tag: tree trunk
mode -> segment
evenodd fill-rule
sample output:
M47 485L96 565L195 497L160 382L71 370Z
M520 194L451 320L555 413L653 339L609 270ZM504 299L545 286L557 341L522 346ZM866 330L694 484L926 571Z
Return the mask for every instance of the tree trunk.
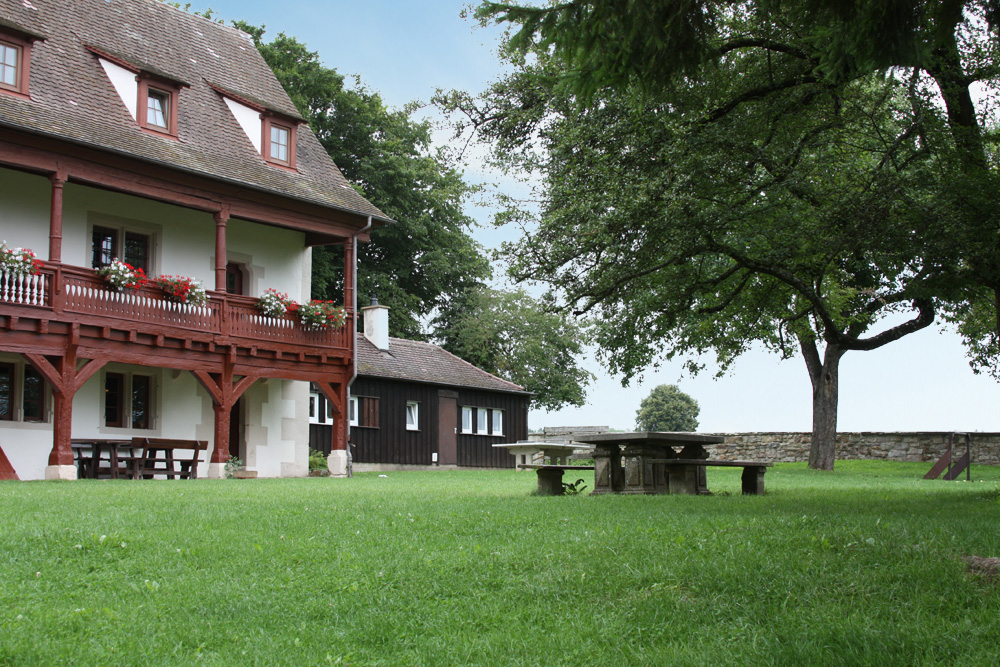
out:
M822 361L814 341L800 340L800 346L809 372L813 390L813 421L812 436L808 467L819 470L833 470L836 457L837 418L839 391L839 362L846 350L828 342Z

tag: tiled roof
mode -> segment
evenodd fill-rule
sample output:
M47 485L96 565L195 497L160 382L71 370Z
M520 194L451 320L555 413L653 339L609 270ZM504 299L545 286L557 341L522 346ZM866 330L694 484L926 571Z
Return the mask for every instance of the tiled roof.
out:
M395 338L389 338L389 351L382 352L360 332L357 336L356 362L359 376L369 376L443 385L515 393L527 393L522 387L486 372L433 344Z
M67 140L288 197L383 220L389 219L348 183L305 123L297 133L297 172L268 165L241 128L217 89L225 90L291 118L301 117L246 33L151 0L0 0L0 25L45 39L31 47L30 100L0 93L0 125ZM141 131L89 47L185 85L179 92L178 140Z

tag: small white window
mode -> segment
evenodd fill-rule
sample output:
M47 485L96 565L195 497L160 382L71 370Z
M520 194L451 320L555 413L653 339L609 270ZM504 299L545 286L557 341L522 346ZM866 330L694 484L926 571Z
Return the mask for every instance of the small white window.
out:
M147 124L165 129L168 129L169 110L170 94L159 91L149 89L147 96Z
M358 413L358 401L357 397L349 397L349 426L359 426Z
M270 156L272 160L283 163L289 163L289 150L290 130L285 127L277 125L271 125L270 150Z
M488 411L482 408L477 408L477 433L483 435L488 433L487 427Z
M419 403L411 401L406 403L406 426L407 430L419 430Z
M503 410L492 410L492 435L503 435Z
M320 424L325 422L321 419L320 398L319 393L311 392L309 398L309 423L314 424Z
M0 81L5 87L14 88L18 86L20 81L19 70L19 49L14 46L0 42Z
M468 407L462 407L462 433L473 433L472 424L472 408Z

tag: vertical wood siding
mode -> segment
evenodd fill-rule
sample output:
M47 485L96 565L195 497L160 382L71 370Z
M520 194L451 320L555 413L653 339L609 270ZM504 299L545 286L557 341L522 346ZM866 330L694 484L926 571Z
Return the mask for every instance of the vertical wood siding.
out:
M371 416L360 415L362 426L350 427L353 461L362 463L416 465L433 465L432 454L438 452L439 413L438 394L441 386L359 377L352 386L351 396L378 398L378 428L366 427L365 423L371 423ZM512 468L515 464L515 458L505 450L491 445L527 439L528 426L527 422L528 396L487 391L458 389L458 405L454 415L443 416L457 429L458 465L463 466ZM504 434L500 436L461 434L461 410L463 406L504 410ZM310 424L310 447L329 453L331 444L332 425ZM406 404L409 400L419 402L419 431L406 430ZM322 396L320 409L325 410L325 400Z
M513 442L527 439L527 408L528 398L522 395L466 389L459 389L458 411L454 418L458 429L458 465L463 466L512 468L515 464L515 457L504 448L494 448L493 445ZM461 429L461 407L472 407L504 410L504 434L500 436L472 434L462 434Z

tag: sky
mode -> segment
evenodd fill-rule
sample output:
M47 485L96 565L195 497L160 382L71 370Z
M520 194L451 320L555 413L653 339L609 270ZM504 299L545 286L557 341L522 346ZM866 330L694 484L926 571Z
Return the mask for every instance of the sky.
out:
M319 55L324 64L346 75L359 75L366 87L380 93L387 106L398 107L415 100L427 102L437 88L479 92L502 73L496 54L499 29L480 29L472 20L460 17L464 4L461 0L374 0L328 1L194 0L191 10L213 9L220 18L267 26L266 41L281 32L296 37ZM872 352L848 352L840 364L839 431L1000 431L1000 383L971 373L958 335L932 326ZM529 427L593 425L632 429L641 400L658 384L676 384L700 404L700 432L803 431L811 430L811 389L802 357L785 360L757 349L738 360L723 377L716 379L711 367L695 378L684 375L678 361L653 369L623 388L620 378L609 377L590 354L583 364L596 376L585 406L550 412L531 410ZM489 210L469 203L468 214L481 223L471 234L485 247L494 247L515 232L489 228ZM466 171L467 181L511 186L471 163Z

